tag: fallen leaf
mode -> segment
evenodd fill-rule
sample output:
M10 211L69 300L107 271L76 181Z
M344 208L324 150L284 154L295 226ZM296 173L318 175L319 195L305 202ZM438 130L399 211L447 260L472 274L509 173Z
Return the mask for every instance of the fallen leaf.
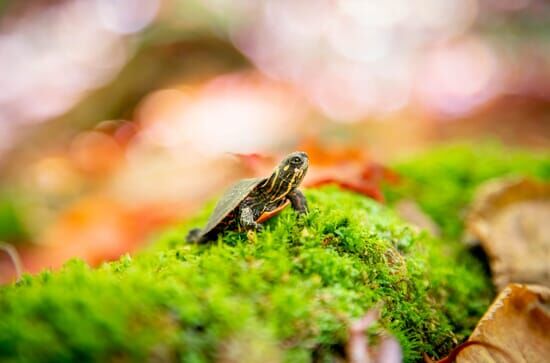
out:
M343 189L349 190L366 196L381 202L385 199L379 186L373 184L355 180L343 180L338 177L325 177L305 183L305 187L313 188L320 187L325 185L332 184L336 185Z
M373 182L379 183L384 181L393 184L400 182L400 177L396 172L381 164L376 162L371 162L367 164L362 169L361 179L365 180L369 180Z
M502 291L482 318L470 337L468 341L481 341L504 349L511 356L511 360L496 350L477 345L461 352L456 359L456 363L477 363L481 362L494 363L539 363L548 362L550 355L550 289L543 286L515 284L510 284Z
M515 179L500 179L484 184L476 195L467 219L467 226L468 234L479 240L481 245L488 256L494 284L500 289L512 282L533 283L550 286L550 183L537 182L529 179Z
M486 348L498 352L511 361L510 356L506 351L499 347L492 344L486 342L473 340L469 340L461 344L456 347L445 357L439 360L435 361L425 354L423 356L425 363L451 363L455 362L459 354L467 348L473 346L478 346Z
M174 211L167 206L157 205L145 205L138 207L130 207L124 203L105 197L95 196L82 199L70 206L59 215L58 219L47 228L39 239L39 243L35 246L28 246L21 249L21 257L25 271L35 273L47 268L58 268L69 259L75 257L82 258L91 265L97 265L103 261L116 259L125 253L133 251L141 245L152 232L180 218Z
M309 187L318 187L329 184L334 184L340 187L366 196L381 202L384 200L381 188L382 182L396 183L399 179L397 174L381 164L374 162L365 148L357 147L341 144L325 144L313 138L309 138L300 144L299 149L308 153L312 167L308 173L304 182L304 186Z
M389 169L378 163L370 162L357 163L358 162L342 162L336 165L328 167L317 167L308 173L304 182L304 186L309 187L318 187L329 184L335 184L342 188L358 193L382 202L384 199L381 187L383 182L396 183L399 179L398 175Z

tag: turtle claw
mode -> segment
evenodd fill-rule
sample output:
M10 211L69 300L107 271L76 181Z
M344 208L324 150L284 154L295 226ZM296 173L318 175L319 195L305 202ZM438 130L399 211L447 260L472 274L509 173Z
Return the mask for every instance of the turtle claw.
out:
M257 238L257 233L258 233L264 230L264 226L260 224L256 223L254 225L250 225L247 229L246 234L247 235L247 239L253 242L256 242Z
M309 212L305 211L307 212L298 212L298 217L296 220L296 225L301 228L305 228L308 224L308 214Z
M255 232L260 232L264 230L264 226L261 224L254 222L253 223L249 223L241 227L241 231L244 231L248 233Z

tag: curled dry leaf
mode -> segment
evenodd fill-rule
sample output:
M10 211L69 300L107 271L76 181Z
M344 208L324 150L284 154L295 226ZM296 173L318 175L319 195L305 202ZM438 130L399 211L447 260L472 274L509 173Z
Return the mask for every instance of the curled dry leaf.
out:
M460 353L456 359L456 363L477 363L481 362L494 363L539 363L548 362L550 355L550 289L542 286L532 285L510 284L502 291L479 322L469 340L484 342L505 349L507 355L499 351L482 346L474 346Z
M346 347L347 363L402 363L402 353L400 345L394 337L390 336L385 336L381 338L380 342L374 349L369 347L366 334L366 330L375 323L379 314L378 309L374 309L367 312L362 318L351 323L349 329L349 338Z
M445 357L439 360L435 361L426 354L423 355L425 363L451 363L455 362L459 354L460 353L467 348L473 346L480 346L499 353L508 358L512 362L509 355L506 351L499 347L492 344L486 342L473 340L469 340L461 344L456 347Z
M476 195L467 220L467 226L468 234L478 240L488 256L495 285L500 289L512 282L533 283L550 286L550 183L538 182L526 179L500 179L485 184Z

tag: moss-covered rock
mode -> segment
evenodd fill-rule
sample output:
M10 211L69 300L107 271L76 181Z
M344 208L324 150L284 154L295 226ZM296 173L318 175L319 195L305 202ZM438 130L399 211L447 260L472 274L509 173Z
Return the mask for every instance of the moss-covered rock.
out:
M233 362L329 362L340 353L347 338L346 323L380 302L383 316L378 324L396 335L403 347L407 363L418 360L421 352L439 356L468 334L489 303L491 287L478 262L467 253L456 239L461 233L461 215L477 185L486 179L510 173L550 178L550 160L549 156L507 151L499 146L489 145L479 148L460 146L442 148L397 166L405 180L401 187L386 190L390 201L406 196L416 198L424 209L444 228L444 240L438 240L423 232L418 233L397 218L390 209L358 195L341 191L332 187L306 191L312 212L302 219L289 209L268 222L266 230L257 234L225 233L217 242L204 246L186 245L182 239L189 227L204 223L214 204L207 206L199 217L185 226L168 231L156 239L148 251L93 269L78 261L71 261L59 272L45 272L37 276L27 276L17 285L0 288L0 362L132 361Z
M259 234L227 233L212 245L200 246L183 244L186 226L166 232L147 252L93 269L78 261L69 262L60 272L45 272L35 277L27 276L18 285L0 289L0 360L4 362L135 361L148 360L194 362L259 362L280 361L293 362L326 361L338 354L347 338L346 324L349 319L358 317L377 303L383 303L380 324L396 335L403 347L406 361L416 361L424 351L432 355L441 355L468 333L488 304L490 297L489 283L476 262L468 257L456 258L460 252L457 245L446 245L425 233L418 233L401 221L387 208L361 196L330 187L306 192L312 212L302 219L289 209L267 223L267 229ZM204 222L212 206L189 225Z

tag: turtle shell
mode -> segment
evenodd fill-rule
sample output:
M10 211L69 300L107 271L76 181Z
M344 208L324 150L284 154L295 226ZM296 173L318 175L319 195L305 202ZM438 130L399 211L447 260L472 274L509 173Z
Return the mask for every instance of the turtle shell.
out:
M243 179L237 182L227 190L218 202L205 227L201 232L201 235L204 236L213 231L230 213L236 209L239 205L254 189L258 185L266 180L265 178L251 178L249 179Z

